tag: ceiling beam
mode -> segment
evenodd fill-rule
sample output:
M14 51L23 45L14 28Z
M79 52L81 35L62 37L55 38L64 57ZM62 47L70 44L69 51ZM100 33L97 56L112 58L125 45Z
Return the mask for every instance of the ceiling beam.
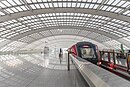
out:
M70 36L75 36L85 38L87 38L97 42L104 45L105 46L102 42L99 41L94 39L94 38L89 37L89 38L85 36L81 35L73 34L69 34ZM29 45L34 43L39 40L41 41L43 38L40 38L36 40L31 42L27 45L26 46L26 47L29 46ZM60 39L53 39L48 41L50 43L52 43L54 41L52 40L56 41L60 40ZM80 40L78 39L73 40L72 38L72 41L83 41L83 39ZM62 37L62 35L64 34L58 34L56 35L55 36L55 37L59 36ZM46 38L49 38L54 36L52 35L48 36L44 37ZM67 35L68 37L68 34L65 34L63 35L66 36ZM62 38L61 39L64 40L65 38L64 39ZM67 37L66 40L67 39L68 39ZM40 44L41 44L41 43L40 42ZM24 47L23 46L23 48L24 48ZM20 49L19 48L19 50L20 50Z
M76 26L78 27L72 26L54 26L56 27L51 27L38 29L32 30L22 34L16 36L11 38L11 40L17 40L25 36L27 36L31 34L40 32L49 30L60 29L77 29L82 31L83 30L97 33L103 35L104 35L110 38L114 39L118 39L120 38L115 35L105 32L98 30L88 28L84 27L80 27Z
M128 22L130 23L130 17L119 14L109 12L103 11L98 10L100 11L98 11L93 9L89 9L77 8L75 11L75 8L54 8L56 9L50 8L47 8L43 9L39 9L31 11L25 11L12 14L10 15L12 16L7 15L0 17L0 22L2 22L14 19L21 18L21 17L35 15L49 13L70 13L68 12L73 13L71 12L76 13L83 13L95 15L99 15L112 18L115 19L116 19Z
M77 36L81 37L88 38L92 40L96 41L100 43L103 43L99 40L95 39L91 37L86 37L86 35L82 35L72 34L56 34L54 35L55 36L51 35L44 37L45 38L53 37L56 36L54 37L58 36L67 35L73 36ZM38 40L43 39L43 38L38 38L37 40L33 40L27 43L30 44ZM55 38L53 39L57 40Z

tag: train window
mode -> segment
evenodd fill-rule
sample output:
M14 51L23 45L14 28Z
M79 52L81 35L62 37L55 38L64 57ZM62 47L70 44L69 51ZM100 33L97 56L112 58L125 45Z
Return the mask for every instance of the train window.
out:
M102 56L102 60L107 61L108 61L108 53L104 53L103 58Z
M116 64L123 66L127 66L127 59L126 58L122 58L122 57L118 52L115 56L115 60Z
M113 55L114 54L110 53L110 62L114 63L112 62L114 62L113 59Z
M81 48L81 54L82 58L95 58L94 50L92 48L88 47L86 48Z

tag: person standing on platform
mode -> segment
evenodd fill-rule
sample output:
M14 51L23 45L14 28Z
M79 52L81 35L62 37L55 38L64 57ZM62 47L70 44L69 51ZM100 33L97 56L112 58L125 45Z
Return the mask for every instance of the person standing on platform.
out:
M59 56L60 64L61 64L63 57L63 52L61 48L60 49Z

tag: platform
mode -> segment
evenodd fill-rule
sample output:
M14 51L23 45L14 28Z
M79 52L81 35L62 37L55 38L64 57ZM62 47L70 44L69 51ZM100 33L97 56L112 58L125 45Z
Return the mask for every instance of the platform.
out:
M88 85L81 75L72 63L71 65L71 69L69 72L67 69L67 54L64 54L63 58L64 57L61 63L61 65L58 59L58 57L54 58L57 59L57 63L56 61L50 61L50 62L47 67L45 67L37 77L33 80L32 81L31 83L26 86L27 87L89 87ZM52 55L50 55L50 60L54 59Z
M71 70L69 71L67 71L67 55L64 55L64 57L61 64L60 63L58 57L51 54L50 55L49 57L45 59L41 54L27 54L25 55L0 55L1 58L0 63L0 87L82 87L89 87L87 83L85 81L81 75L77 70L73 64L71 64ZM8 60L7 59L5 63L2 59L6 59L4 58L12 59L10 58L15 58L17 61L21 61L21 65L19 62L13 65L9 64L9 62ZM11 62L13 62L13 59L10 61Z
M89 62L84 61L84 62L79 61L75 58L73 58L73 64L71 60L70 63L70 71L68 71L67 66L67 54L64 54L63 57L61 64L57 55L51 54L48 57L44 58L42 54L24 54L20 55L0 55L1 60L0 61L0 87L90 87L88 86L95 87L129 87L130 82L129 82L122 78L93 64ZM17 62L13 63L14 60L13 59L17 60ZM7 61L2 61L5 60ZM121 86L120 84L121 82Z
M82 87L90 87L88 86L83 85L83 82L76 82L78 81L77 77L78 79L77 73L79 73L75 70L68 71L64 70L56 70L47 69L43 70L39 76L27 86L25 87L81 87L81 83L82 85Z

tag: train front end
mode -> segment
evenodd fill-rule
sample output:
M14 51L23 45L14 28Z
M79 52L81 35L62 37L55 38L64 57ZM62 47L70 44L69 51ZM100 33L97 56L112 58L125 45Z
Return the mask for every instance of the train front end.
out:
M93 63L96 64L97 64L98 60L98 49L97 45L94 44L90 42L78 42L78 43L72 46L71 49L72 53L74 56L78 56L78 57Z

